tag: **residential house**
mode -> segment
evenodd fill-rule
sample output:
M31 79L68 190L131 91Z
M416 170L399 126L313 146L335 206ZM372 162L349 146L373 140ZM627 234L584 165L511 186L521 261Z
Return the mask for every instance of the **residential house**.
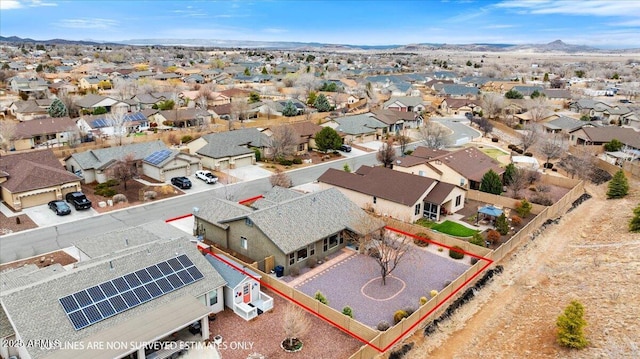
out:
M378 119L371 113L362 114L335 118L321 125L324 127L328 126L343 134L343 141L348 144L355 143L363 143L378 140L387 133L388 125Z
M114 112L118 111L129 112L131 107L128 103L110 97L94 94L87 94L81 98L76 101L76 105L80 107L82 113L86 113L90 114L94 112L97 108L102 107L108 112Z
M138 94L131 99L138 103L141 109L150 109L156 106L160 103L168 100L177 99L177 94L170 92L152 92L148 93Z
M156 123L161 124L166 124L170 126L182 128L197 126L201 126L209 124L212 122L212 115L206 110L198 108L178 108L176 109L160 111L154 118Z
M108 174L109 168L116 163L129 157L134 161L137 169L142 169L142 160L154 152L168 148L161 140L157 141L131 144L107 148L89 150L72 154L64 159L66 170L80 175L85 183L90 183L94 182L103 183L109 179Z
M252 91L248 90L237 88L231 88L219 92L221 94L231 99L231 103L232 102L237 98L243 99L244 98L248 98L251 92Z
M326 96L327 99L331 106L332 106L337 110L343 109L347 109L358 102L360 99L352 94L337 92L320 92L317 94L322 94Z
M11 153L0 157L0 184L2 201L15 211L20 211L25 208L46 204L50 201L63 199L67 193L81 190L80 178L72 173L67 172L50 149L36 151L20 153Z
M591 119L596 118L601 118L605 110L612 108L607 104L603 102L588 99L581 99L572 102L568 105L570 110L581 114L589 116Z
M150 129L150 122L146 115L142 112L135 112L133 113L124 113L115 115L111 114L93 115L83 115L77 120L78 126L83 133L91 134L91 137L100 138L120 137Z
M414 112L418 113L423 112L426 106L424 101L422 97L416 96L415 97L409 96L404 96L402 97L392 97L388 100L384 102L383 107L385 109L390 109L405 112Z
M462 98L460 97L472 98L478 96L480 92L478 88L476 87L457 84L444 84L442 85L434 85L434 89L440 94L444 96Z
M476 100L472 100L464 98L457 98L447 97L442 100L439 108L442 113L448 115L461 115L466 113L470 113L475 114L482 112L480 101Z
M204 257L222 277L226 283L223 290L224 296L224 304L238 315L247 321L252 319L263 313L273 309L273 298L261 291L260 283L261 275L231 258L222 254L212 255L208 254Z
M394 170L432 178L464 188L478 190L480 187L481 180L485 173L492 170L502 177L504 170L497 161L474 147L470 147L433 157L430 156L429 151L425 150L416 151L410 155L401 158L394 165Z
M253 104L259 106L255 108L258 112L265 115L269 114L275 116L283 116L282 110L283 111L288 102L291 102L295 107L297 111L296 115L300 115L304 114L307 109L306 105L300 101L296 99L286 99L288 100L266 101L259 104Z
M567 136L572 132L588 124L588 122L584 121L577 120L566 116L561 116L557 118L542 124L546 132L553 133L561 133Z
M31 99L33 100L19 101L13 102L9 107L9 111L17 120L22 121L28 121L32 120L36 118L45 117L49 115L48 110L54 100L48 99Z
M142 172L147 176L161 182L169 181L173 177L190 176L197 170L201 169L201 160L199 156L186 153L175 150L163 149L154 152L147 156L142 161Z
M19 93L23 93L33 98L40 99L48 97L48 84L45 80L36 77L26 78L16 76L11 78L8 82L8 87L14 92Z
M421 218L439 221L441 215L454 213L463 208L466 195L466 190L458 186L427 177L392 170L388 168L380 167L361 166L356 172L352 173L330 168L317 179L321 188L336 188L352 201L365 210L370 210L380 215L393 217L411 223Z
M265 267L265 257L274 257L272 263L283 267L283 274L288 274L293 267L302 268L312 261L324 258L339 250L351 240L355 240L383 227L383 222L370 216L336 189L331 189L305 194L286 189L275 187L271 192L267 193L249 207L215 197L208 199L194 215L195 227L205 236L205 242L214 244L257 261L260 267L269 273L273 268Z
M152 79L159 81L179 80L181 79L181 76L175 73L158 73L152 77L154 78Z
M640 131L630 128L611 126L604 127L582 127L571 132L571 142L575 145L585 145L598 146L603 145L615 139L620 141L631 149L634 150L640 150Z
M247 128L232 131L208 134L190 142L186 145L189 149L190 153L198 155L202 157L202 165L207 168L218 171L224 170L230 168L232 169L255 164L255 149L260 150L265 157L269 157L267 136L256 128Z
M517 85L512 87L512 90L516 91L520 93L525 97L530 97L536 90L541 96L544 92L544 87L540 86Z
M11 149L18 150L23 150L41 147L58 146L65 145L71 143L76 144L81 141L80 134L80 130L76 124L77 119L73 119L68 117L54 118L48 117L46 118L41 118L16 124L15 133L10 143Z
M296 140L294 154L297 156L302 156L308 153L312 148L316 148L315 141L315 135L322 130L323 127L311 122L305 121L307 122L298 122L290 124L285 124L263 131L268 137L273 136L273 132L278 131L278 127L287 126L291 128L294 134Z
M391 133L400 134L400 132L406 129L414 129L418 128L422 125L423 121L422 115L420 113L399 111L390 109L388 110L375 110L371 112L375 118L388 125L387 133Z
M166 357L175 356L186 347L185 341L202 341L209 338L209 315L224 310L223 295L224 279L207 261L185 235L160 220L149 226L129 228L86 239L79 239L73 251L81 259L69 267L55 264L39 268L32 264L2 272L0 276L3 286L0 296L3 345L2 356L16 355L23 359L102 358L157 358L160 353ZM11 342L41 343L37 345L6 345ZM177 343L174 348L160 344L169 342ZM190 329L199 327L200 332L193 334ZM96 343L120 343L113 345L96 345ZM145 342L153 349L146 348Z
M95 76L88 76L81 78L78 84L79 88L85 90L95 90L107 88L111 88L112 85L109 77L101 75Z

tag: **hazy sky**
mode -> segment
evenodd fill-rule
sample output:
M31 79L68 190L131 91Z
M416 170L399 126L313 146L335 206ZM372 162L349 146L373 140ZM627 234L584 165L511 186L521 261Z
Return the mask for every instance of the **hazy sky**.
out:
M26 37L40 40L59 38L74 40L86 40L111 41L154 38L321 42L325 43L367 45L426 43L466 44L471 43L546 43L559 39L569 43L605 48L640 48L640 1L622 0L589 1L585 0L545 1L504 0L488 1L457 0L335 1L205 1L124 1L0 0L0 35Z

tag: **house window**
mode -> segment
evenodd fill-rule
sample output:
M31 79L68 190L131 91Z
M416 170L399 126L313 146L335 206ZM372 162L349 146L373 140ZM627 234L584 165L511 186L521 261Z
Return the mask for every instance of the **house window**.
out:
M302 143L298 145L298 151L304 151L305 149L305 145L306 144Z
M423 176L424 177L425 176L425 172L421 170L419 172L419 176Z
M308 248L305 247L297 251L296 256L297 254L297 261L301 261L307 258L308 254Z
M424 202L423 216L431 220L437 220L438 210L438 205L432 203L426 202Z
M418 202L415 206L414 213L414 215L419 215L420 213L421 208L421 204L419 203Z
M289 254L289 265L293 265L295 262L295 253L293 252Z
M209 306L212 306L218 303L217 292L217 290L212 290L214 291L209 292Z
M455 202L455 206L457 207L460 206L461 202L461 195L458 195L456 198Z
M324 239L324 243L323 248L325 252L328 250L333 248L337 246L338 244L343 242L343 239L337 234L331 236Z
M240 237L240 244L242 248L246 250L248 247L248 242L246 237Z
M377 197L375 196L373 196L373 204L376 204L377 202Z
M309 255L312 256L315 254L315 243L308 246Z
M462 178L460 180L460 186L464 186L465 184L465 180L466 179Z
M250 220L252 219L246 218L245 219L245 224L250 227L254 226L253 225L252 221Z

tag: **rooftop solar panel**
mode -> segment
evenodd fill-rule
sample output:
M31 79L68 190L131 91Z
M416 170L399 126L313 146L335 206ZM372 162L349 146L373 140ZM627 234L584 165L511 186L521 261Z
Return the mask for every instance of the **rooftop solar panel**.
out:
M164 149L166 150L160 150L153 153L147 156L144 160L144 161L154 165L158 165L164 161L170 156L172 152L169 150Z

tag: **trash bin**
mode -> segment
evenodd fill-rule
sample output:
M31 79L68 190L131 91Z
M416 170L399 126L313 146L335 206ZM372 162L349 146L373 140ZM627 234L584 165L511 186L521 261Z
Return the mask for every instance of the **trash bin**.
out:
M284 273L284 267L280 265L278 265L274 267L274 270L276 274L276 277L282 277Z

